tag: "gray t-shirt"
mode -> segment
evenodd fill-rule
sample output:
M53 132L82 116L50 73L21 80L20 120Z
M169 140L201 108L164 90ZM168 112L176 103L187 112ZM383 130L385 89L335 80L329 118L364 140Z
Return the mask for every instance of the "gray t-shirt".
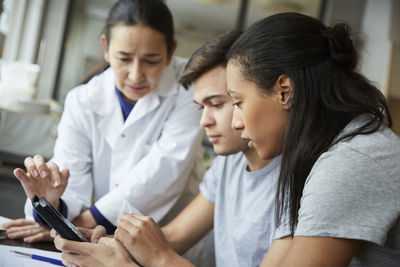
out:
M295 235L300 236L324 236L362 240L361 245L349 266L400 266L400 139L388 127L382 126L378 132L366 135L359 135L349 140L340 142L321 155L313 167L305 184L299 212L299 220ZM361 115L348 124L340 136L359 127L364 124L367 117Z
M214 159L210 168L205 175L203 181L200 185L200 190L204 197L214 204L214 232L216 259L217 266L258 266L261 262L275 238L280 238L290 234L288 227L276 227L275 220L275 196L277 179L279 175L281 157L276 158L268 165L262 169L254 172L247 172L247 160L241 152L230 156L218 156Z

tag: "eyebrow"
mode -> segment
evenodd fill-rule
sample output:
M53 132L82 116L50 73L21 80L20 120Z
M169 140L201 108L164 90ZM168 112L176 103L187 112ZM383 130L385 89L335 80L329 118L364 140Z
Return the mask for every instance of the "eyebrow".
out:
M202 100L201 102L205 103L210 101L210 100L214 98L222 97L225 95L211 95L209 96L208 96L203 99ZM201 104L194 100L193 99L194 103L195 103L199 105L201 105Z
M159 53L147 53L149 54L145 54L142 56L147 57L157 57L162 55ZM121 54L125 56L132 56L133 54L134 53L130 53L122 51L119 51L116 53Z
M206 97L201 101L206 102L208 102L212 99L214 98L223 97L223 95L211 95Z

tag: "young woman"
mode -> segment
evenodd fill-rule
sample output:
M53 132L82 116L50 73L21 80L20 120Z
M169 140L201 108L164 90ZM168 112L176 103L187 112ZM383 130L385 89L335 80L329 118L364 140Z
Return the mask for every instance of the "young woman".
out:
M357 64L357 55L349 35L349 28L341 23L328 28L316 19L295 13L285 13L269 17L251 26L235 43L228 54L227 78L229 91L236 107L234 114L235 128L241 123L242 137L248 139L250 147L254 147L262 158L271 159L282 153L282 165L278 185L277 200L278 222L289 220L293 237L276 240L264 260L262 266L375 266L400 266L400 139L390 130L391 118L384 96L364 77L355 71Z
M61 210L75 225L92 228L96 225L104 225L108 233L113 233L119 214L124 211L148 215L159 221L165 217L180 198L184 198L198 190L198 184L202 176L202 163L198 148L202 133L199 124L200 112L192 101L192 91L186 91L177 81L187 61L173 56L175 49L173 22L172 15L163 1L129 0L118 0L110 11L101 40L104 50L104 57L111 67L92 79L88 83L74 89L68 94L63 115L58 128L58 135L52 160L46 164L41 156L25 159L27 174L21 169L16 169L14 173L21 182L29 199L35 195L46 197L53 205ZM49 230L36 223L22 219L7 224L7 235L12 238L24 237L28 243L49 238ZM26 216L41 221L32 211L32 207L28 198L25 208ZM60 172L58 166L68 169L70 174L69 181L67 170Z

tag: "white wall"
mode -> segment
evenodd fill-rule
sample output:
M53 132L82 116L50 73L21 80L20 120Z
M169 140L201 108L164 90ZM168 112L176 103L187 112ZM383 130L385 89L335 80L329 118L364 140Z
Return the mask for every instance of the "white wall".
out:
M396 43L392 46L391 67L390 76L389 81L388 96L393 97L400 99L400 43Z
M374 0L368 0L366 6L364 17L361 27L361 30L364 34L364 49L361 53L361 73L369 79L377 84L383 93L387 96L392 50L392 44L390 39L391 9L392 0L382 0L378 1Z
M393 43L392 49L391 64L391 68L389 82L389 88L388 95L396 98L400 100L400 1L396 0L392 0L392 15L391 19L392 19L390 36Z

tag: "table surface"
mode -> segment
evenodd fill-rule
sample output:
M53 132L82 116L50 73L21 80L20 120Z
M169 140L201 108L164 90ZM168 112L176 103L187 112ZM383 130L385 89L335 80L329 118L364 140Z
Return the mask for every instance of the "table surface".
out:
M4 240L0 240L0 245L18 246L22 247L39 249L44 250L50 251L59 252L55 247L54 243L52 242L46 242L30 243L26 243L21 239L11 240L13 239L2 239Z

